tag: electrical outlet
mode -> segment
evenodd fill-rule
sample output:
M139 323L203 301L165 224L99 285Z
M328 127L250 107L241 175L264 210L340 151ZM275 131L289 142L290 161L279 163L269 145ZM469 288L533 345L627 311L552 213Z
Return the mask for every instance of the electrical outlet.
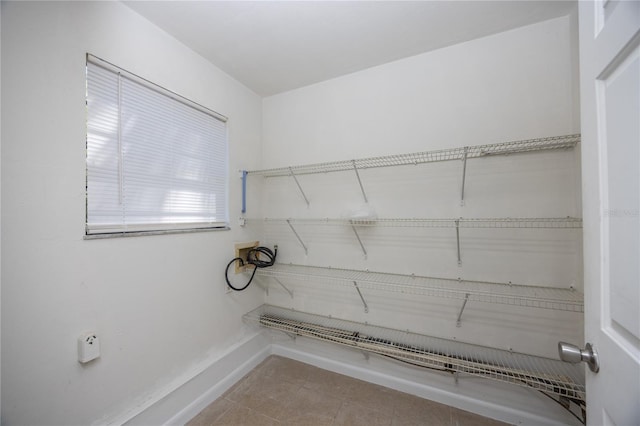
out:
M100 342L96 334L92 332L88 332L81 335L78 339L78 361L81 363L86 363L95 359L100 356Z
M255 248L259 246L259 241L252 241L254 242L236 243L235 246L235 255L234 257L243 259L245 262L245 267L241 266L239 261L235 261L235 273L237 274L243 272L246 267L246 261L250 250Z

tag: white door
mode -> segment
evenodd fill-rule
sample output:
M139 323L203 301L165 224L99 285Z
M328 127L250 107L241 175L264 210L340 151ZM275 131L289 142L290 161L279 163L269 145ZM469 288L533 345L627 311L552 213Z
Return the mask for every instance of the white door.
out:
M600 363L598 374L587 370L587 425L640 425L640 148L640 1L600 1L581 1L579 5L580 45L583 211L585 306L585 339L595 347Z

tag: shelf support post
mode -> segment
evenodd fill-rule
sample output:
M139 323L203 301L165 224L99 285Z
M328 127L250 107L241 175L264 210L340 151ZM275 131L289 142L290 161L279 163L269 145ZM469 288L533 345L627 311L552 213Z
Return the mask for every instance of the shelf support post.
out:
M457 320L456 327L461 327L461 321L462 315L468 300L470 295L471 294L467 293L465 294L465 298L461 307Z
M358 286L356 281L353 281L353 283L358 294L359 295L364 306L364 312L367 313L369 312L369 309L367 304Z
M367 257L367 252L358 233L354 224L352 222L351 226L354 233L360 245L364 255L365 260Z
M246 213L246 186L247 176L248 172L246 170L242 170L242 177L241 175L242 183L242 204L241 213Z
M294 180L306 203L307 205L308 208L309 206L309 201L300 184L296 176L293 172L292 167L289 167L290 176L293 177Z
M468 151L469 147L464 147L463 162L462 180L461 191L461 206L464 206L465 201L464 200L465 183L466 177L466 168Z
M290 295L290 297L293 299L294 296L292 291L287 288L277 277L271 277Z
M289 226L296 237L304 249L306 255L307 253L308 255L308 250L306 246L293 226L290 221L290 219L286 219L286 221Z
M365 192L361 179L359 175L355 160L352 160L352 165L360 187L365 203L368 203L368 199Z
M455 222L456 232L457 252L458 266L462 266L461 254L460 245L460 241L459 226L460 220L456 218Z

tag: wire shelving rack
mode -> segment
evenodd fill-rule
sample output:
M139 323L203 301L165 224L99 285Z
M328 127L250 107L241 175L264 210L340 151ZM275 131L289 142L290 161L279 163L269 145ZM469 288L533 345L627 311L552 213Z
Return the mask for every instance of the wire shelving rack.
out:
M462 182L460 196L461 204L464 205L466 172L467 159L550 150L558 150L574 148L580 140L580 134L567 135L481 145L460 147L429 151L337 161L249 171L242 170L242 213L246 213L246 185L248 176L262 176L266 178L289 176L294 179L297 187L308 207L310 202L296 176L303 175L334 172L354 171L365 202L369 202L358 170L387 167L413 165L454 160L462 160Z
M367 251L364 243L358 231L360 227L399 227L404 228L408 227L425 228L455 228L458 266L462 264L460 229L465 228L532 229L582 229L582 218L564 217L562 218L354 218L350 219L326 218L286 218L245 219L245 223L256 223L262 221L266 224L287 225L293 233L304 250L308 255L308 248L294 225L318 225L349 226L353 232L365 257L367 257Z
M348 269L277 263L269 268L261 268L256 271L257 277L268 277L301 281L317 280L338 283L364 289L463 300L499 304L572 312L584 312L583 294L573 288L550 287L455 279L442 278Z
M574 147L580 140L580 134L568 135L524 140L437 150L395 155L382 156L359 159L320 163L268 169L247 171L247 175L259 175L265 177L276 177L344 171L352 171L356 169L367 169L372 168L422 164L434 162L469 159L495 155L503 155L548 150L568 149Z
M246 219L247 223L263 221L264 223L281 224L320 225L372 227L406 227L429 228L512 228L535 229L582 229L582 219L573 217L561 217L559 218L280 218Z
M414 365L456 374L463 374L495 380L534 389L563 401L566 409L572 401L584 409L585 393L584 369L576 364L570 364L557 360L507 351L382 327L296 311L269 305L262 306L244 315L244 320L249 323L284 332L295 337L300 336L341 345L388 357Z

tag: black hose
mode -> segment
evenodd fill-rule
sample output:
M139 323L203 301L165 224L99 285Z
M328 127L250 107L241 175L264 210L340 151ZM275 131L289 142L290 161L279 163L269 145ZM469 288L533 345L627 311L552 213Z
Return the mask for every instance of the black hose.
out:
M245 266L245 260L239 257L232 259L228 264L225 271L225 278L228 286L235 291L243 291L250 285L258 268L266 268L274 265L278 249L276 244L274 247L274 251L266 247L259 246L249 250L246 261L247 264L254 265L254 269L250 278L246 285L240 288L234 287L230 282L228 276L228 271L230 267L234 262L239 261L241 266ZM266 256L267 260L260 259L260 255Z

